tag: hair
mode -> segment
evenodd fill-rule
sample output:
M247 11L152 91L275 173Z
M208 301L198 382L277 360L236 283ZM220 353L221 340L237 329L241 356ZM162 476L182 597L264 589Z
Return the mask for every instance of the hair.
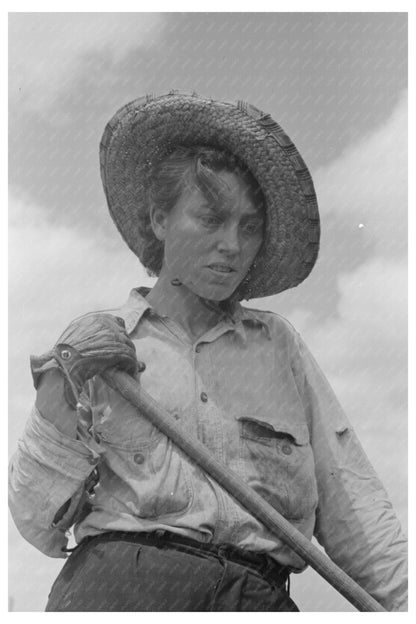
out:
M195 146L196 147L178 147L162 160L154 166L150 178L147 194L147 210L142 212L140 227L140 231L143 241L143 245L140 259L150 275L159 275L162 266L164 251L164 244L155 237L151 224L150 217L150 206L155 207L167 213L175 206L186 186L193 182L205 196L211 199L218 198L226 183L217 175L222 172L235 173L245 181L248 187L250 195L256 205L260 208L265 204L263 194L258 183L245 164L232 154L215 148Z

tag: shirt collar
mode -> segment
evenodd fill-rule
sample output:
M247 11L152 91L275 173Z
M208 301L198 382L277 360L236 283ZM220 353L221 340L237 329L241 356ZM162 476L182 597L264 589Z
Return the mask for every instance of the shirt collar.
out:
M235 324L235 329L240 335L245 344L247 340L246 327L250 326L264 333L268 340L271 340L271 336L270 329L267 323L262 319L258 310L246 308L237 303L235 308L233 317Z
M259 316L259 311L243 307L240 303L235 302L223 316L220 322L224 323L241 336L244 343L247 341L246 327L249 326L264 331L268 339L271 339L269 325ZM145 298L151 289L147 287L139 287L131 290L128 299L118 312L125 322L126 329L127 333L131 334L143 316L152 311L152 307Z
M118 312L118 313L124 320L127 333L131 334L143 316L151 307L145 298L150 291L150 288L142 287L131 289L128 299Z

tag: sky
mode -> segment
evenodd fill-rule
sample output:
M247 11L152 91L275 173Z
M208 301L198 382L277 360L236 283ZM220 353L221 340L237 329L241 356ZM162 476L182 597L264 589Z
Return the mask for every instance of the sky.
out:
M132 287L154 283L123 243L108 214L99 176L98 146L105 124L120 106L146 93L160 94L176 89L224 100L245 100L273 115L300 149L314 179L322 221L321 252L312 274L302 285L273 297L246 302L247 306L275 311L289 319L303 337L334 388L363 445L387 489L403 527L407 529L407 18L405 13L184 13L10 13L9 23L9 453L13 452L35 396L29 370L29 355L47 351L71 319L84 312L117 306L125 300ZM50 586L63 563L40 554L21 537L10 520L9 531L9 581L10 609L17 611L43 611ZM302 611L346 611L353 609L310 569L292 581L292 595Z

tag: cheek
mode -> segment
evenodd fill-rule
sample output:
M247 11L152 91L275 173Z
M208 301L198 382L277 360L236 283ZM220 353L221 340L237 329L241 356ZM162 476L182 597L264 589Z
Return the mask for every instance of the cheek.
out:
M185 231L182 229L177 231L172 230L169 236L165 241L165 257L170 266L175 265L179 265L190 267L192 268L198 261L198 260L206 246L206 241L202 240L200 235L196 234L190 227Z
M255 258L261 246L262 242L262 238L254 240L252 239L246 242L246 243L243 247L243 255L244 261L243 259L245 265L251 265Z

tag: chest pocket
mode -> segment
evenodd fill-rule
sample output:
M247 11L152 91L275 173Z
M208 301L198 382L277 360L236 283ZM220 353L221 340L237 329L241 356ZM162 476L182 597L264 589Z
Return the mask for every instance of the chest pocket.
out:
M288 519L300 520L312 514L317 504L318 497L315 476L313 455L309 440L307 425L295 424L291 425L267 422L246 415L238 417L239 432L240 458L243 473L247 483L251 487L283 515Z
M105 450L104 459L106 466L105 473L108 483L102 484L115 505L122 511L126 506L132 514L142 518L152 519L184 513L192 503L192 486L186 462L181 454L168 438L155 428L150 431L141 429L141 416L128 413L118 419L110 418L96 427L96 431Z

